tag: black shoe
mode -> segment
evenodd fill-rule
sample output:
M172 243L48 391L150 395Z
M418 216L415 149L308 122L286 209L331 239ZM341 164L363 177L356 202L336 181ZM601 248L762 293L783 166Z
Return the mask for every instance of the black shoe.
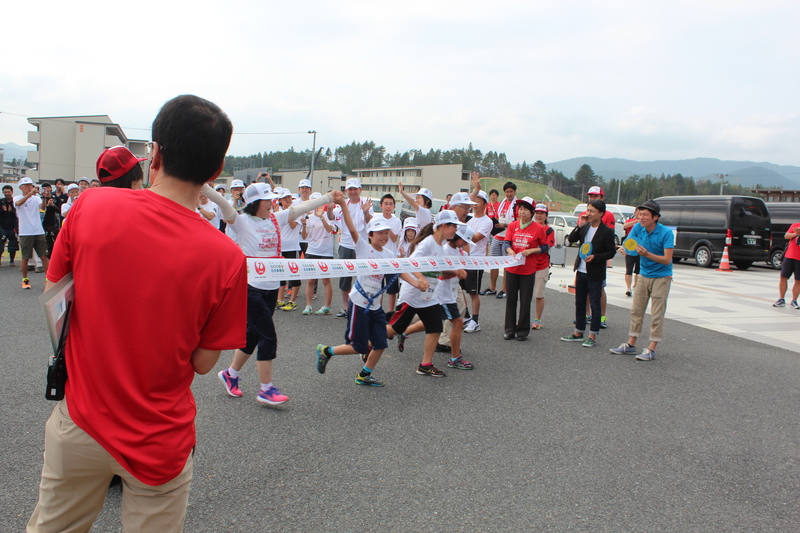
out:
M513 334L504 334L504 340L511 340L515 339L516 335L512 333Z
M340 312L335 315L335 318L348 318L348 315L346 311L345 310L341 310Z
M435 352L442 353L451 353L453 349L449 346L437 343L437 345L435 349Z
M487 289L478 293L482 296L489 295L493 295L497 294L497 290Z
M505 291L501 290L496 296L497 299L502 299L506 297L506 295Z
M527 336L518 336L517 339L519 341L525 341L527 340Z
M405 341L409 337L403 333L399 333L401 334L398 334L398 342L397 340L398 351L402 353L404 350Z

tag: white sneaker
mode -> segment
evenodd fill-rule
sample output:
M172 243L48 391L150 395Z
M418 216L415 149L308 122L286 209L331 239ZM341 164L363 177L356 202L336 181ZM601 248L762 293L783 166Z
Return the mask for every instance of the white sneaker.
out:
M481 330L480 324L471 319L470 320L466 326L465 325L464 332L467 333L473 333L477 332Z

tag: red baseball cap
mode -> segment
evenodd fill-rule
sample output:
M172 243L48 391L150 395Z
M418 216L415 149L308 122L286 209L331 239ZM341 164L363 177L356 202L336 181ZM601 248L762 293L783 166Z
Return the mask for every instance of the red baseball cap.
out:
M604 198L604 192L602 188L598 186L593 186L588 190L587 195L599 195Z
M138 158L125 146L120 145L106 149L99 157L96 164L96 170L98 178L101 182L107 182L112 181L121 177L131 170L139 162L147 160L147 158Z

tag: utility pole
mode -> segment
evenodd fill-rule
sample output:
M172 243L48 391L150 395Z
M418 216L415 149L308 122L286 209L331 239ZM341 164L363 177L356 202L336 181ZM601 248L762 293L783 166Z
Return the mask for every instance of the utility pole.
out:
M309 130L308 133L313 135L312 152L311 156L311 160L310 175L312 183L314 178L313 173L315 164L316 144L316 138L317 130ZM323 186L321 179L321 184L320 191L324 190Z
M724 178L728 176L729 175L717 174L717 176L720 180L720 195L723 195Z
M618 188L617 202L618 206L620 204L621 186L621 178L619 179Z

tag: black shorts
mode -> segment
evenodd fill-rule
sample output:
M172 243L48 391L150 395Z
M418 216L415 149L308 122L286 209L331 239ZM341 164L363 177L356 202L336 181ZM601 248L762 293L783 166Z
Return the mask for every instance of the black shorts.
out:
M352 259L356 259L356 253L354 249L347 248L340 245L338 251L340 261L341 260ZM339 290L349 292L352 287L352 277L340 277L339 280Z
M416 314L424 324L426 334L435 333L443 333L442 310L439 304L423 308L414 308L405 303L403 303L399 310L394 313L391 319L390 324L396 333L403 333L408 327Z
M387 294L398 294L400 289L399 282L399 276L395 278L395 274L385 274L384 277L384 285L388 283L388 288L386 291ZM394 281L391 279L394 278Z
M282 253L282 257L290 259L298 259L299 251L286 251ZM297 287L301 286L301 280L291 280L289 283L291 287ZM288 283L285 281L281 281L279 286L284 286Z
M483 269L477 270L468 270L466 279L462 281L464 281L464 285L462 286L467 293L471 295L479 293L482 282L483 272Z
M783 257L782 261L781 272L780 276L787 279L791 277L793 273L796 282L800 277L800 260L789 258Z
M626 255L625 257L626 271L625 275L629 276L633 274L640 274L640 257L637 253L637 255Z

